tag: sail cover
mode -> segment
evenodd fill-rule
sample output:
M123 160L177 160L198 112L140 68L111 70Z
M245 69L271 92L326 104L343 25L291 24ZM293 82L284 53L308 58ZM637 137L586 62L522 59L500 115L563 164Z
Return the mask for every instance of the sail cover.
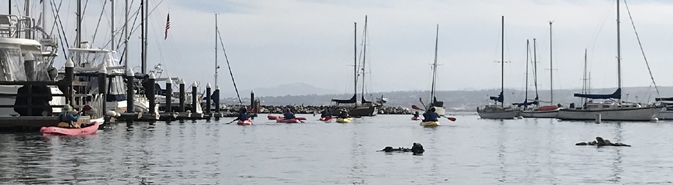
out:
M363 104L368 103L373 103L370 101L365 100L364 95L361 99L361 101Z
M574 96L576 97L594 99L621 99L621 88L618 88L614 93L610 94L585 94L575 93Z
M539 102L538 101L528 102L527 100L522 103L516 103L512 104L515 105L519 107L533 105L539 105Z
M495 97L497 96L491 96L490 99L495 101L500 102L502 103L504 99L502 90L499 95L500 96Z
M357 102L356 95L352 95L354 96L351 99L347 100L332 99L333 102L340 103L355 103Z

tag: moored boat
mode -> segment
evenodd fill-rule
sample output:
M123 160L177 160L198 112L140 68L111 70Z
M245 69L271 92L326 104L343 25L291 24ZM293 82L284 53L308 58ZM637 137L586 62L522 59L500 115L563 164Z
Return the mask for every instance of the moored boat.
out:
M504 54L504 16L502 16L502 28L501 35L502 33L501 42L501 91L497 97L493 96L490 97L491 100L495 101L496 105L486 105L483 109L477 108L478 115L484 119L514 119L519 116L520 110L515 108L509 107L505 107L504 104Z
M53 127L55 126L49 127L42 127L39 131L44 135L66 135L70 136L81 135L86 135L95 133L98 129L100 124L96 121L92 121L93 125L88 126L83 128L73 128Z

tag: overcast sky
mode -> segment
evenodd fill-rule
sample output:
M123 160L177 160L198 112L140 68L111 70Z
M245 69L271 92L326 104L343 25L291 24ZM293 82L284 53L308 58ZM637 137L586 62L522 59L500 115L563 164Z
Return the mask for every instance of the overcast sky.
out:
M353 22L358 22L358 44L361 38L365 14L369 17L368 26L369 32L368 61L371 72L366 79L369 92L417 90L429 90L431 82L430 64L433 60L435 29L439 23L438 90L487 89L500 87L500 54L500 40L501 16L505 16L505 60L510 62L505 64L505 86L509 88L525 89L526 39L537 38L537 51L540 88L549 89L549 21L553 21L553 36L554 88L580 88L582 84L584 49L588 49L589 68L594 88L608 88L617 86L616 6L614 0L427 0L372 0L368 1L348 0L333 1L305 0L206 0L194 1L172 0L151 0L152 8L161 2L150 17L149 56L150 67L159 62L164 65L166 75L183 77L188 83L196 81L212 84L214 71L215 13L219 14L218 23L238 87L244 89L273 86L298 82L343 93L352 91L353 35ZM631 2L629 6L657 85L672 85L673 33L673 5L670 1L640 0ZM625 7L622 1L622 64L623 86L649 86L651 80ZM103 0L90 0L87 5L84 34L88 40L92 40L103 4ZM70 43L74 40L76 0L64 0L60 13ZM101 48L110 37L109 3L92 46ZM234 90L220 49L219 54L220 73L219 84L223 91ZM140 66L139 29L130 40L130 64ZM116 0L116 26L123 25L123 1ZM168 39L163 40L166 15L170 12L171 22ZM38 0L34 0L33 14L39 14ZM136 11L140 1L136 0L131 10ZM0 14L7 14L7 5L3 5ZM58 68L64 60L59 57ZM24 7L22 3L12 11ZM54 17L48 17L50 24Z

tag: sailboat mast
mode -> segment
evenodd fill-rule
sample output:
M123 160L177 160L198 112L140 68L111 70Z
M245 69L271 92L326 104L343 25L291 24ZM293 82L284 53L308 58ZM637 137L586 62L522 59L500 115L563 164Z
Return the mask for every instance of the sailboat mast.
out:
M24 3L25 9L25 15L26 17L30 17L30 0L25 0L25 5ZM32 32L26 31L25 34L26 38L32 39ZM31 26L33 25L28 25Z
M145 23L144 12L145 10L144 5L144 1L146 0L140 0L140 7L141 15L140 13L141 19L141 73L145 74L145 60L144 62L145 56L145 51L144 47L145 47L144 43L145 39Z
M144 14L145 24L145 28L144 33L145 31L144 43L144 53L145 53L143 57L143 66L142 72L143 74L147 74L147 64L148 52L147 54L148 46L148 34L149 26L148 22L149 16L149 0L145 0L145 10Z
M42 5L42 12L41 16L42 24L42 28L43 30L47 30L46 25L46 21L47 23L46 18L46 4L48 3L43 3L45 2L41 3Z
M617 56L618 76L618 89L620 92L618 102L621 103L621 89L622 85L621 72L621 49L620 30L620 9L619 0L617 0L617 50L618 56Z
M553 95L553 73L554 69L553 66L552 45L552 21L549 22L550 30L550 104L552 105L554 104Z
M128 17L129 13L128 8L128 0L125 0L125 12L124 31L124 65L125 69L128 69L128 29L128 21L129 21Z
M82 39L81 35L81 31L82 13L81 4L81 0L78 0L77 3L77 32L75 46L73 47L80 48L81 46ZM77 65L81 64L81 59L80 55L76 55L77 59Z
M354 69L354 96L356 96L356 101L357 99L357 75L358 77L357 70L357 24L358 23L354 22Z
M218 53L217 55L218 51L217 41L218 39L218 22L217 20L218 16L219 15L215 14L215 41L214 39L215 45L215 67L214 84L216 88L219 87L218 84Z
M529 73L528 75L529 65L529 60L530 44L528 38L527 40L527 45L526 64L525 81L525 95L524 102L528 103L527 102L528 98L528 79ZM525 106L527 106L526 104Z
M436 87L436 80L437 62L438 43L438 37L439 25L437 25L436 32L436 36L435 51L434 62L432 66L433 71L433 75L431 91L431 95L430 99L432 103L430 104L434 104L435 95Z
M537 70L537 65L536 50L536 38L533 38L533 57L534 73L534 77L535 95L536 95L535 100L538 100L539 96L538 94L538 90L537 75L538 75Z
M362 71L362 77L363 81L362 84L362 88L361 99L364 100L365 92L365 69L366 65L365 64L366 58L366 54L367 36L368 36L367 31L367 16L365 16L365 23L363 33L363 46Z
M587 89L588 89L587 86L587 49L585 49L584 62L584 67L583 82L583 86L582 93L584 94L588 94ZM586 98L582 98L582 102L585 103L586 103Z
M501 103L504 108L504 62L505 64L504 57L504 35L505 37L504 30L504 20L505 20L504 16L502 16L501 25L501 65L501 89L502 101Z
M114 4L114 0L110 0L111 2L111 45L110 50L115 51L115 29L114 20L115 14L114 16L115 9Z

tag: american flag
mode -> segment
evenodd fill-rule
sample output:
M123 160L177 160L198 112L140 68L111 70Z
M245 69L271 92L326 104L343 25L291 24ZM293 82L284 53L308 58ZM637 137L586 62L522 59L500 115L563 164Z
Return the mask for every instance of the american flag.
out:
M170 27L170 22L169 13L167 16L167 21L165 29L165 38L163 39L167 39L168 30Z

